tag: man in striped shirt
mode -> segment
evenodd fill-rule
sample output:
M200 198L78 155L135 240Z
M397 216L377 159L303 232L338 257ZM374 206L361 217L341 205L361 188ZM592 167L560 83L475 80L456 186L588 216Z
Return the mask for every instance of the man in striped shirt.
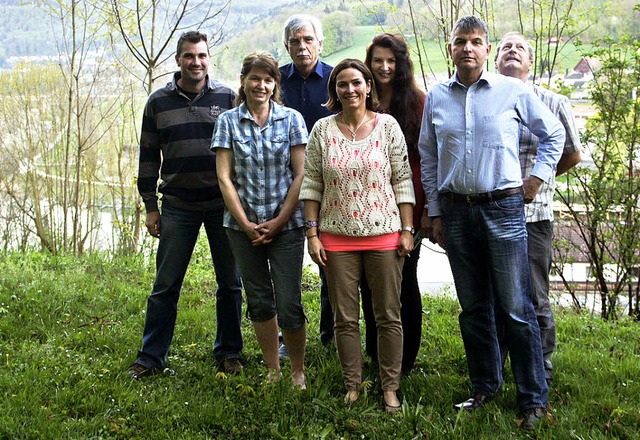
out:
M128 370L130 375L136 379L162 372L166 366L166 357L173 337L177 313L177 306L182 284L201 226L205 227L213 262L218 288L216 295L217 332L214 347L214 356L226 373L238 373L243 369L238 357L243 345L240 326L242 301L240 278L222 225L224 209L224 202L217 181L215 155L209 148L217 117L224 111L233 107L236 94L228 87L208 77L209 52L206 35L195 31L183 33L177 44L176 62L180 70L167 85L151 94L144 111L140 144L138 188L146 209L146 226L150 235L159 239L156 258L157 272L152 292L148 300L142 346L135 362ZM162 194L160 210L158 193Z
M546 380L550 382L553 376L553 366L551 360L556 341L556 327L549 296L549 274L552 262L553 219L553 198L555 190L555 179L579 163L581 159L581 144L578 132L575 126L571 105L568 98L537 85L527 83L560 121L565 128L566 134L563 152L556 169L555 177L544 183L533 201L525 206L526 225L528 236L528 259L530 267L534 305L540 329ZM534 50L521 33L511 32L505 35L498 46L495 58L496 67L499 73L527 82L534 59ZM523 179L529 176L536 162L539 140L527 127L519 125L519 155ZM503 352L503 359L506 359L506 346Z

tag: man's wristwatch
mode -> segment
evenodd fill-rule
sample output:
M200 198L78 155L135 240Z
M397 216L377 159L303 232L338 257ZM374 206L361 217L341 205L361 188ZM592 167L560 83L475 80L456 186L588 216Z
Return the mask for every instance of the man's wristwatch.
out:
M414 228L410 226L403 226L402 229L403 232L406 231L411 233L412 236L415 232Z

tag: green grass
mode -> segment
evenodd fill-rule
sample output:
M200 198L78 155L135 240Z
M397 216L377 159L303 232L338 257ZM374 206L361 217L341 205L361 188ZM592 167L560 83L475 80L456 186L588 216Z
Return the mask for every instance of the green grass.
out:
M337 355L326 355L318 339L318 279L308 270L304 278L306 291L303 298L310 322L306 365L309 384L307 392L293 391L287 379L274 386L262 383L266 371L249 320L243 320L245 371L240 377L228 377L218 371L212 356L216 285L206 253L206 243L200 242L184 286L175 338L168 362L176 375L161 375L141 381L132 381L125 372L140 345L146 300L153 280L153 258L136 257L53 257L37 253L0 255L0 438L23 439L317 439L375 439L504 438L589 439L610 438L631 439L640 437L640 327L629 319L614 323L558 310L559 347L555 356L556 378L550 397L554 417L531 435L518 431L513 379L508 373L503 391L494 402L473 414L457 414L451 404L467 397L469 390L465 359L457 322L458 304L448 298L425 297L422 346L415 371L401 382L403 412L392 416L384 414L377 371L369 365L365 366L366 392L352 408L342 404L344 392Z

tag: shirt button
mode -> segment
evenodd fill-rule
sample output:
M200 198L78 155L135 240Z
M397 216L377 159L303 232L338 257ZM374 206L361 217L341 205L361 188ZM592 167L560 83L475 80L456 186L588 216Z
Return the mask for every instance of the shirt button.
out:
M467 171L468 174L471 174L472 172L471 168L470 170L469 168Z
M467 154L471 154L471 150L467 150Z
M467 134L471 134L472 132L473 131L469 130L468 129Z

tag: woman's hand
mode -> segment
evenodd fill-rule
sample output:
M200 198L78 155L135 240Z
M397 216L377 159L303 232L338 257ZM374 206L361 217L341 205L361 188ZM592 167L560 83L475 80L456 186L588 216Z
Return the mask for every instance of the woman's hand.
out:
M413 235L408 231L402 231L399 242L397 248L397 252L400 257L404 257L408 256L413 249Z
M323 245L319 238L316 236L314 237L308 238L307 246L309 255L313 261L321 267L325 267L327 259L326 253Z
M257 225L253 222L249 222L245 225L241 226L243 231L247 236L252 243L253 244L256 240L260 239L261 235L256 229Z
M260 234L259 237L252 241L253 246L265 245L271 242L280 232L284 226L286 222L279 220L279 216L266 222L254 226L254 230Z

